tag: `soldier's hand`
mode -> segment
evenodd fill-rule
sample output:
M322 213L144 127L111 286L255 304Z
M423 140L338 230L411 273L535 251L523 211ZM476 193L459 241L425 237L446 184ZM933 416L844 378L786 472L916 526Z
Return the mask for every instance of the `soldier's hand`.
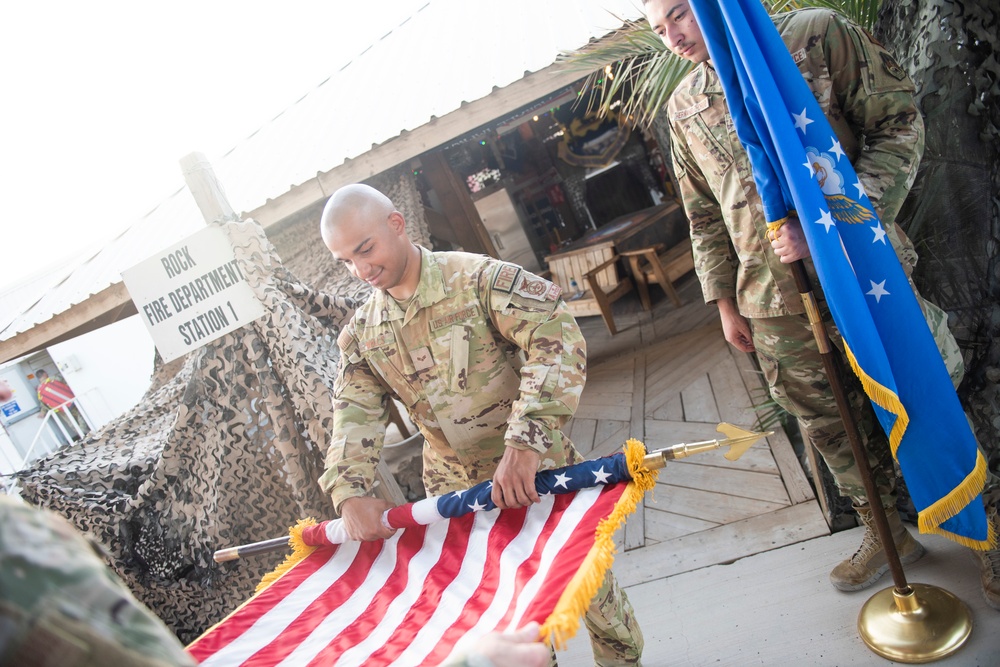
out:
M534 483L535 477L540 461L540 456L537 452L508 446L500 462L494 475L491 496L494 503L501 509L508 509L526 506L540 501Z
M717 301L721 321L725 338L729 343L739 350L745 352L755 352L755 347L753 343L751 329L748 320L740 314L734 300L730 298L724 298Z
M383 512L393 507L392 503L382 499L370 497L353 497L344 501L341 506L341 517L349 537L354 540L369 541L390 538L396 532L385 527L380 520Z
M544 667L550 663L551 657L550 649L539 638L539 624L533 621L517 631L509 633L492 632L484 636L477 642L474 653L489 659L497 667Z
M772 248L781 262L787 264L810 256L810 252L799 220L794 217L790 217L776 232L769 234Z

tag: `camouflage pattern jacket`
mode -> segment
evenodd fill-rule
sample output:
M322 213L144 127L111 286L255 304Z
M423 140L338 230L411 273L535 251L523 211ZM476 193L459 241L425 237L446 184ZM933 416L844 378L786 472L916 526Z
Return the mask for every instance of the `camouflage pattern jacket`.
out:
M674 170L689 221L696 269L707 303L726 297L736 297L739 310L748 319L804 313L789 267L779 261L766 238L766 224L748 158L735 133L717 75L709 63L699 64L678 86L668 103ZM914 85L893 58L865 32L830 10L804 9L773 18L781 36L839 138L842 149L850 159L908 275L917 261L910 241L894 221L913 182L924 145L923 122L913 100ZM818 287L810 259L805 266Z
M586 377L586 346L581 332L559 296L561 288L514 265L479 255L455 252L433 253L423 248L418 288L411 302L401 305L387 294L376 290L340 334L341 365L334 390L334 426L321 487L331 494L338 512L344 499L365 494L371 489L384 438L390 396L402 402L426 439L423 454L423 481L429 496L466 488L491 477L507 445L540 452L544 468L560 467L582 459L560 429L577 408Z

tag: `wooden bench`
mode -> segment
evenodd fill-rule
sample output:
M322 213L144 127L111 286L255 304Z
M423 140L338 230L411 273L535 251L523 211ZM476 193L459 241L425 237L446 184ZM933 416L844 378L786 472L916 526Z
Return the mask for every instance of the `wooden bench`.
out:
M577 250L546 257L553 282L563 288L563 297L571 314L577 317L601 315L611 335L617 334L612 311L612 304L634 288L633 281L627 276L619 276L617 265L620 256L616 254L612 243L608 242ZM582 295L575 294L573 285Z
M636 282L643 308L648 311L651 307L648 285L654 283L661 286L676 307L682 306L682 301L673 285L673 283L694 269L694 265L690 238L686 238L667 250L662 244L635 250L621 252L622 257L627 258L632 275Z

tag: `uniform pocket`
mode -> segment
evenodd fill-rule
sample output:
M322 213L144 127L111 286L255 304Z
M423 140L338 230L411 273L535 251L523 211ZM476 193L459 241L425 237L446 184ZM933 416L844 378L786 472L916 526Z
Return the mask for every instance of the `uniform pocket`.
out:
M396 394L406 407L412 407L419 401L421 394L409 381L403 372L394 365L384 351L378 349L371 352L368 356L369 365L382 380L390 392Z

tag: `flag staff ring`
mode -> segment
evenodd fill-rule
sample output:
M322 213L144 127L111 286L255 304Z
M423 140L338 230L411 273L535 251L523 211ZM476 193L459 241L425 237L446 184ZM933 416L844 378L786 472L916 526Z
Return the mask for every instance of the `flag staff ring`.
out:
M804 304L832 391L860 472L879 538L882 543L895 586L875 593L862 607L858 620L858 631L862 640L873 652L887 659L905 663L926 663L951 655L963 645L971 633L972 621L968 607L956 596L940 587L924 584L908 584L899 557L882 503L871 501L879 498L867 456L861 444L856 424L850 411L845 390L840 381L838 363L802 261L797 259L791 266L796 285Z

